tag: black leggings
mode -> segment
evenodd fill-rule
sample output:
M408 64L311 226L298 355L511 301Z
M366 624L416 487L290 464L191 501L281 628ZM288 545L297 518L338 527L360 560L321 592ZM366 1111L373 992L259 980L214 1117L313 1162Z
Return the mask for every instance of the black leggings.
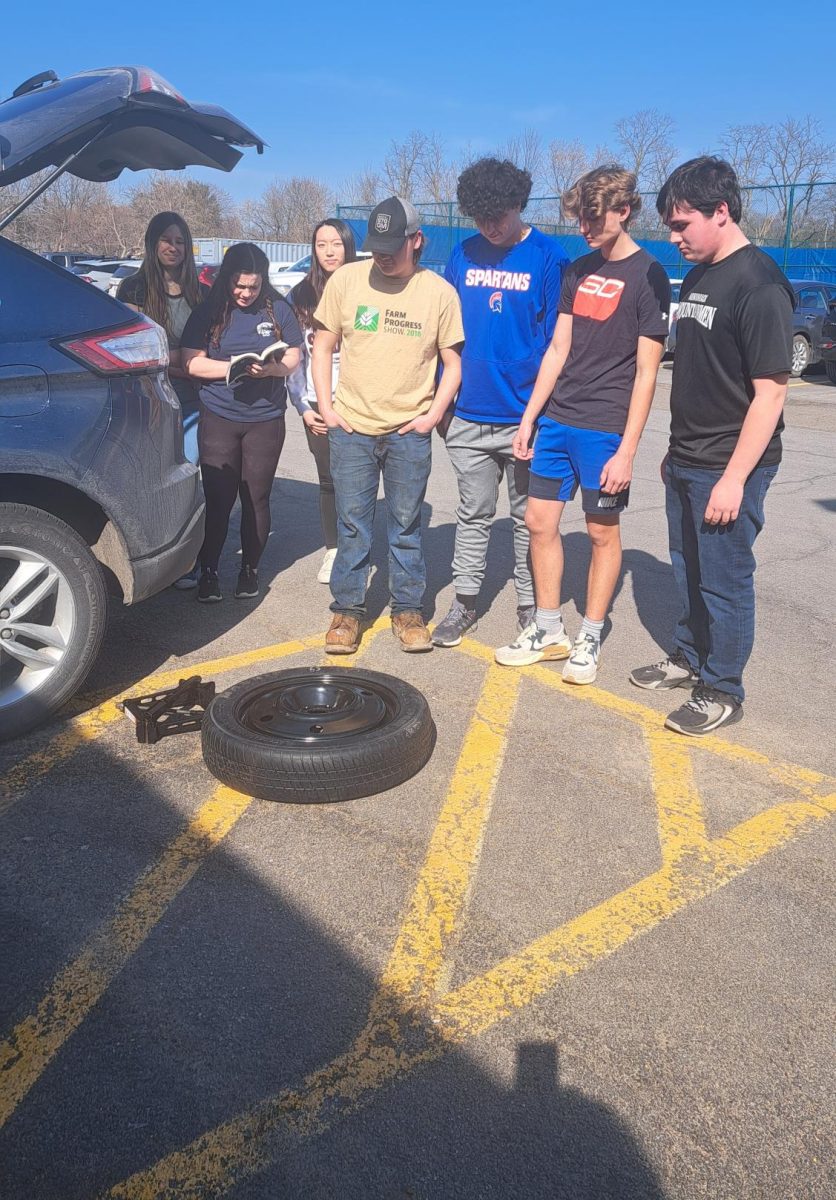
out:
M285 437L285 417L259 422L238 422L221 417L202 406L198 431L200 464L206 503L205 537L200 556L201 567L217 570L221 552L227 536L230 515L237 495L241 501L241 531L242 565L258 567L271 527L270 497L276 470Z
M334 487L330 469L330 445L328 435L316 435L305 425L305 432L309 449L314 459L318 475L321 524L326 548L333 549L337 547L337 522ZM318 405L312 404L314 411L318 412Z

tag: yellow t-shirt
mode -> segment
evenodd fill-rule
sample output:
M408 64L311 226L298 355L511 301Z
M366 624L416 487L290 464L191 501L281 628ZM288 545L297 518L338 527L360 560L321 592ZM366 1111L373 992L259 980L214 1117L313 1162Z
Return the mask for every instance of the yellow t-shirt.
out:
M330 277L314 316L316 321L341 339L340 373L334 397L334 408L359 433L374 435L389 433L429 410L433 399L439 350L464 342L464 335L459 298L453 287L434 272L420 267L407 279L389 279L367 259L343 266Z

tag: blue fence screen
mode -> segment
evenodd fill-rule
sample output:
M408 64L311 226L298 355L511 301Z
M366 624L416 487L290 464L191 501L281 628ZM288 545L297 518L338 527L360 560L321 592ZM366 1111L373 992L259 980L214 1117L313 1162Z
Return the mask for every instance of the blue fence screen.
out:
M790 247L762 245L762 249L774 259L790 279L836 282L836 247ZM422 257L422 264L442 273L454 246L475 232L474 228L460 226L454 223L441 225L424 222L421 227L428 241ZM672 279L682 279L692 265L680 256L675 246L669 241L658 239L645 239L638 237L637 242L659 261ZM581 235L553 234L570 260L574 260L589 250ZM360 248L367 231L367 221L363 219L347 219Z

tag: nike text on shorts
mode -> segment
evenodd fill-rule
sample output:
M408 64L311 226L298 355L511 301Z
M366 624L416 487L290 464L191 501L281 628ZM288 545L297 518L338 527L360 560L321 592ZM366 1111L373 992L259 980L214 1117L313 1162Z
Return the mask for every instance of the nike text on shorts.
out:
M622 438L619 434L564 425L545 416L538 426L529 484L529 497L554 501L569 501L581 487L583 511L590 515L607 515L624 511L629 503L629 487L618 493L612 494L603 492L600 487L600 477L604 466L620 447Z

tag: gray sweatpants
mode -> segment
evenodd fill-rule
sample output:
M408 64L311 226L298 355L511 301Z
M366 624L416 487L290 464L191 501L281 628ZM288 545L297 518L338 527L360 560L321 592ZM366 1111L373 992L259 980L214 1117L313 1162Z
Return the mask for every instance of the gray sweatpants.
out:
M445 441L457 477L460 501L457 511L457 525L452 569L456 592L463 595L478 595L484 578L491 521L495 515L501 480L505 474L512 518L515 561L514 579L519 607L534 605L534 592L529 560L529 535L525 523L525 509L528 495L529 465L514 458L511 444L519 426L481 424L453 416Z

